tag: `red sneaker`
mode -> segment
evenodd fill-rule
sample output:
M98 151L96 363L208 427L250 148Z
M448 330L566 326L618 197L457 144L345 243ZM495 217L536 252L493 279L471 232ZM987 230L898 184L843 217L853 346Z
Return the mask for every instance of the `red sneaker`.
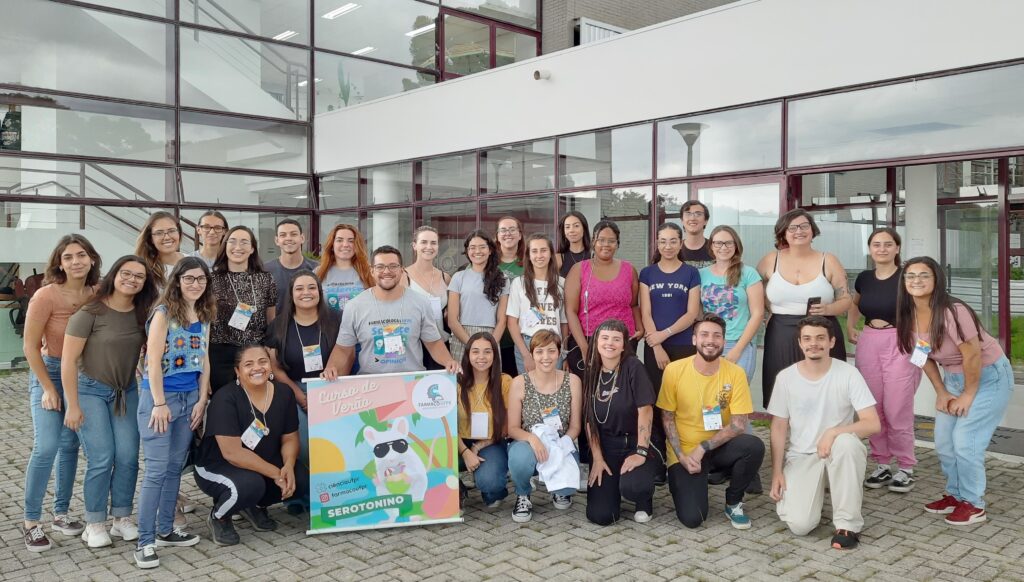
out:
M954 497L950 495L946 495L938 500L925 505L925 510L928 512L938 514L948 514L953 512L961 503Z
M965 501L960 503L958 507L947 517L945 518L945 522L952 525L968 525L984 521L987 519L985 510L974 506L970 503Z

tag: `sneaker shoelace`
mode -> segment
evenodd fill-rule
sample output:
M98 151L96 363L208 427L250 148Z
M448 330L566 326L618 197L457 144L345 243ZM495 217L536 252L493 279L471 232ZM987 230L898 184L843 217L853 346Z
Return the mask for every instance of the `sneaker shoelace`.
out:
M156 555L156 547L153 545L146 545L141 549L144 557L150 557Z
M900 470L893 477L893 482L898 483L909 483L911 479L911 475L904 471Z
M730 509L732 515L736 517L740 517L744 516L744 512L742 503L739 503Z
M40 526L36 525L29 529L28 534L30 538L30 541L34 542L44 538L45 534Z
M884 467L877 467L875 471L869 476L872 478L877 478L883 475L888 472L889 472L889 469Z
M531 507L530 508L530 503L528 499L524 498L518 498L515 510L517 513L529 511Z

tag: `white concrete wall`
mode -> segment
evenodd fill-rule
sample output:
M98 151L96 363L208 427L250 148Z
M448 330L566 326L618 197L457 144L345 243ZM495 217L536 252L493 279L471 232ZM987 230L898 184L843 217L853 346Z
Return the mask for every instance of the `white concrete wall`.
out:
M1001 0L858 0L746 0L605 40L456 80L317 116L315 168L318 173L463 150L765 100L850 85L1023 57L1019 23L1024 20L1024 3ZM533 81L534 69L550 70L550 81Z

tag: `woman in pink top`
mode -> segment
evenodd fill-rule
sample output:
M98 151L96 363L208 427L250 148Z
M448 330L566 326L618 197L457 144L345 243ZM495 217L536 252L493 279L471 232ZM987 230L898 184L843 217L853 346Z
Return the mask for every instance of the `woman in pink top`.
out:
M900 351L922 368L937 393L934 439L942 470L947 480L946 495L924 507L930 513L947 514L946 523L953 525L968 525L986 520L984 497L986 482L984 462L985 451L1005 412L1013 387L1013 373L1008 360L995 339L984 330L975 313L966 303L947 294L944 284L946 280L943 269L930 257L919 257L907 261L903 273L904 283L900 288L897 303L897 329ZM944 378L939 371L939 364L944 370Z
M609 319L619 319L627 325L634 351L637 340L645 335L639 311L638 296L639 283L636 270L628 261L616 259L615 254L619 245L619 228L613 221L600 221L593 229L593 258L574 265L569 272L565 284L565 296L566 314L571 335L569 342L567 359L572 373L583 376L590 337L599 325Z

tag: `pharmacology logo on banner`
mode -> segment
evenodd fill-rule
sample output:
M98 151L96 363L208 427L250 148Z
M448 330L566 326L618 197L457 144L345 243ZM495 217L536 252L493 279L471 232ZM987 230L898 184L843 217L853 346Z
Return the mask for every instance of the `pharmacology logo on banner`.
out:
M446 377L441 375L432 375L419 380L414 387L412 395L413 405L416 411L426 418L437 419L446 416L456 405L456 385Z

